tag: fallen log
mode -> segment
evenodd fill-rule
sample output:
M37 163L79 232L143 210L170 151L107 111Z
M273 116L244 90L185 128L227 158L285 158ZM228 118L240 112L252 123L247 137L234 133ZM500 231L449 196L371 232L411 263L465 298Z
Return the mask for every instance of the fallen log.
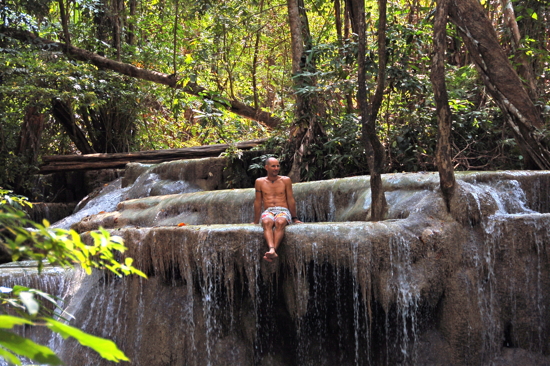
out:
M40 166L39 174L47 174L57 172L84 170L110 169L123 168L130 162L151 163L158 163L175 160L186 159L193 159L218 156L232 146L242 150L250 149L257 146L266 141L266 139L260 139L251 141L239 142L234 145L224 144L209 145L185 148L124 153L104 153L77 155L67 155L43 156L43 165Z

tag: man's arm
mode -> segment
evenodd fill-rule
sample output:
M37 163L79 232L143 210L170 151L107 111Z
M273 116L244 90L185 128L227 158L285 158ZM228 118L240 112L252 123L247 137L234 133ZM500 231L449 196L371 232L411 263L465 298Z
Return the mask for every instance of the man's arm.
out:
M296 203L293 194L292 186L292 182L290 178L286 178L288 179L285 179L285 185L287 204L292 217L292 222L297 223L301 223L301 222L297 217Z
M254 211L254 224L258 224L260 219L262 203L262 194L260 184L261 183L257 180L256 179L254 190L255 189Z

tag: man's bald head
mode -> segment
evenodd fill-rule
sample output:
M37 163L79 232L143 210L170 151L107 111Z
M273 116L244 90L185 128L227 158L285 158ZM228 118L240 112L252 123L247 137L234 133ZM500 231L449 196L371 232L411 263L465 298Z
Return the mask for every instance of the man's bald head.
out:
M266 167L272 163L278 163L278 159L277 159L274 157L268 157L265 162L265 165Z

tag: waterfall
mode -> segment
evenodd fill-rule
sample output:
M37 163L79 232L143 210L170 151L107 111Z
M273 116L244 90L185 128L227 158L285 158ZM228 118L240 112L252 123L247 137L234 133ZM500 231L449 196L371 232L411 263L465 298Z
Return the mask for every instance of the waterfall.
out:
M45 265L40 275L38 273L38 269L35 261L21 261L0 265L0 287L12 288L17 285L36 289L40 290L60 299L65 299L65 302L60 300L56 303L60 308L64 309L67 301L73 295L75 290L78 286L79 281L84 277L84 272L76 270L67 270L49 265ZM58 348L62 341L61 337L50 331L44 327L38 327L30 328L20 327L22 336L28 337L37 343L44 344L53 349ZM42 304L47 308L55 311L57 315L65 319L71 319L73 315L66 311L60 312L55 309L53 305L46 301ZM5 360L0 357L0 366L8 366Z
M136 163L130 165L129 171L138 171L137 177L133 181L127 177L119 178L103 187L97 194L93 194L86 197L78 204L73 215L67 217L53 224L52 227L68 229L74 224L79 222L86 217L105 212L111 212L115 211L119 203L129 199L145 197L187 193L200 191L199 187L184 180L180 180L181 176L175 172L174 165L177 166L182 162L171 162L154 165L148 165ZM211 159L202 159L204 160L211 161Z
M145 193L145 197L122 200L110 211L103 209L72 226L83 233L103 225L124 239L135 265L150 276L148 280L131 277L120 279L97 272L71 284L70 296L65 295L67 309L76 319L70 323L94 334L113 339L137 365L431 365L435 364L476 365L522 364L533 365L549 363L550 269L548 265L549 223L548 205L540 192L545 192L550 172L457 173L458 188L454 211L448 212L439 192L437 173L391 174L382 177L389 207L387 221L365 222L370 205L369 177L358 177L294 184L294 192L302 224L287 226L278 261L269 264L261 259L266 250L261 227L252 223L253 189L198 191L200 184L189 181L195 192L175 193L172 188L187 185L168 183L164 192L156 182L165 178L150 165L133 174L127 186L114 189ZM90 365L108 364L92 352L68 341L53 344L67 364ZM141 185L157 184L155 191Z

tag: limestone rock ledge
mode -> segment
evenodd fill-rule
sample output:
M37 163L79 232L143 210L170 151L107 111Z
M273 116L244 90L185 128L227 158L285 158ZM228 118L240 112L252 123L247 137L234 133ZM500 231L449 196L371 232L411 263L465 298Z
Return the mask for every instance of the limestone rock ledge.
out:
M115 212L90 216L73 227L83 233L102 226L123 237L136 266L148 274L148 281L133 277L120 279L97 273L82 280L70 298L67 310L77 317L73 324L95 334L113 339L132 360L132 364L145 366L184 365L497 365L550 365L550 194L550 172L457 173L459 187L448 213L439 193L437 173L386 174L383 181L389 206L388 219L380 222L365 222L370 207L368 176L297 184L294 189L302 224L288 226L277 260L270 264L261 259L266 248L260 226L250 224L253 189L213 191L142 198L121 202ZM67 341L58 348L63 359L74 365L108 365L95 354Z
M77 228L89 230L112 219L111 232L123 237L137 266L151 276L149 281L130 279L122 281L105 279L103 300L92 290L84 302L92 308L114 308L126 325L112 329L113 319L94 318L92 329L98 333L107 333L124 344L129 355L144 365L184 365L223 364L228 359L239 365L349 364L484 365L495 363L509 364L522 355L530 362L524 365L542 365L550 362L550 264L548 256L550 219L545 198L541 198L547 184L548 172L532 174L508 172L501 174L471 174L461 177L456 200L460 209L448 214L440 197L433 174L385 177L391 219L380 222L336 221L340 218L356 218L368 212L368 190L365 177L296 185L295 194L302 207L302 216L326 220L288 226L277 261L268 264L260 259L266 250L260 226L246 223L245 208L251 203L248 190L192 193L184 196L159 197L123 202L117 212L81 222ZM169 226L158 225L155 215L182 207L195 207L197 226L189 217L185 226L177 226L181 213L166 215L178 219ZM204 224L225 217L237 221L223 224ZM66 358L79 356L66 348ZM127 214L131 210L147 212L135 216Z

